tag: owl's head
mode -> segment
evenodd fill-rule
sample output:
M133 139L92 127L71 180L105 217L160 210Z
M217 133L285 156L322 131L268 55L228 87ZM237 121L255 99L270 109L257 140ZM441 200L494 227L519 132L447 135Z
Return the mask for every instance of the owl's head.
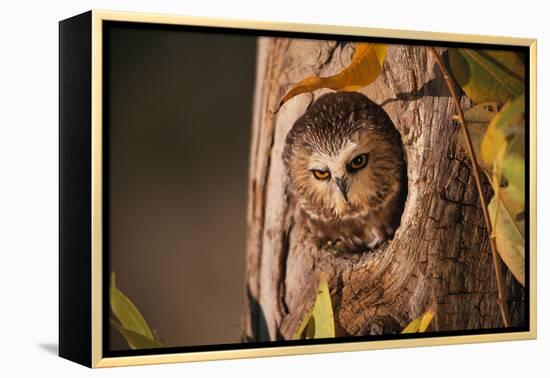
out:
M360 93L354 92L339 92L322 95L296 122L288 134L284 154L284 159L289 173L290 183L302 206L310 215L325 218L346 218L368 213L383 206L387 198L398 191L404 166L402 149L400 137L389 117L382 108Z

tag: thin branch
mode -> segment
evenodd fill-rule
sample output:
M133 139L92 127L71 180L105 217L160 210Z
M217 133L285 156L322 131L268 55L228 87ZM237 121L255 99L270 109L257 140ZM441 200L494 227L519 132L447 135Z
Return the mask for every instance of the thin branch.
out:
M453 81L441 57L432 46L427 48L435 59L442 73L445 83L449 90L455 107L458 114L458 118L466 140L468 154L472 163L473 173L479 196L492 255L498 293L498 301L503 321L505 327L509 327L510 322L509 318L509 314L505 297L504 287L499 262L500 259L497 250L495 240L493 236L491 223L486 200L483 194L477 158L475 154L468 129L467 129L463 111L458 98Z

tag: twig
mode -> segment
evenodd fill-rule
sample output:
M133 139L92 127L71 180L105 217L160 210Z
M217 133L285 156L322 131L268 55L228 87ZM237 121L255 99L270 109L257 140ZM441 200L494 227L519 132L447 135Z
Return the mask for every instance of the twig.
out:
M498 301L503 321L505 327L509 327L510 322L508 312L507 304L505 300L505 296L501 270L499 263L499 257L496 246L495 239L493 238L492 227L488 211L487 203L483 194L477 158L474 151L469 132L467 128L462 108L460 105L459 99L455 89L453 80L450 75L441 57L432 46L427 48L434 57L442 73L445 83L448 88L458 115L459 121L464 134L467 146L467 150L472 163L473 173L479 195L482 210L488 235L489 243L491 249L498 293Z

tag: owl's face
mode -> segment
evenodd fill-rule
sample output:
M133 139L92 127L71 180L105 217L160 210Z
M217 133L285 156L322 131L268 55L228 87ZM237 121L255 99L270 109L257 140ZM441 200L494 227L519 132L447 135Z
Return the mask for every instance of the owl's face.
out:
M402 148L398 134L386 113L377 105L358 93L352 94L338 93L321 97L297 122L289 134L284 156L289 172L290 183L301 205L312 217L338 219L365 215L383 206L387 198L398 191L404 166Z
M365 213L379 205L396 179L396 170L401 158L393 146L386 141L383 135L367 131L358 131L342 142L337 151L330 151L319 148L312 151L305 150L294 154L291 172L291 179L303 205L314 212L323 213L328 216L345 218L347 215L354 216L360 213Z

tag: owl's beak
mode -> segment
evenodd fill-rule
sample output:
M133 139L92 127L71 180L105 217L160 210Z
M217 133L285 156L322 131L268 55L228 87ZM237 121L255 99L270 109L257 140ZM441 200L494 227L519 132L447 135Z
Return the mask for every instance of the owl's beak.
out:
M339 178L335 178L335 181L343 196L346 202L348 202L348 183L346 179L341 177Z

